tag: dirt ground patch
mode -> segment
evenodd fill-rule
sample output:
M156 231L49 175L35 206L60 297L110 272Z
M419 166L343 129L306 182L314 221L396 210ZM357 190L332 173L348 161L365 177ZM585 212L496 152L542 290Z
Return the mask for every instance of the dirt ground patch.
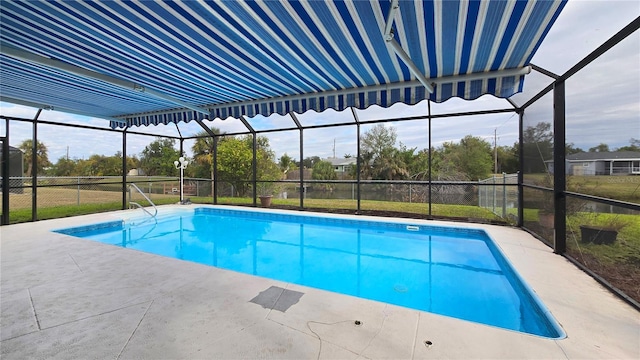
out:
M623 263L608 264L600 261L597 257L588 253L579 253L569 250L568 254L577 261L601 277L615 287L640 304L640 258L628 259Z

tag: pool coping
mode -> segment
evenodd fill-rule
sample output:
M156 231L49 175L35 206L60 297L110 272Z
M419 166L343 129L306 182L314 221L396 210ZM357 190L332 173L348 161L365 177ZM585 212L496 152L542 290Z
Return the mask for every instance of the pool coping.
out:
M49 231L55 229L131 217L136 211L128 210L0 227L1 263L1 354L3 358L45 357L186 358L318 358L576 358L637 358L640 354L640 317L638 312L605 289L593 279L523 230L510 227L467 223L304 212L304 216L353 218L371 221L483 229L567 333L566 339L553 340L372 301L167 258L92 242ZM251 299L271 286L304 294L295 305L284 312L250 303ZM177 206L159 206L160 211L201 207L248 210L244 207L201 205ZM297 211L255 208L250 210L302 214Z
M310 216L300 213L265 211L253 211L249 209L237 209L201 206L196 206L183 214L189 216L208 215L218 217L239 217L241 222L256 220L262 222L266 221L273 222L283 221L289 223L304 224L312 226L318 225L330 227L356 227L363 230L384 231L391 231L396 236L410 236L427 232L430 235L450 237L463 237L467 240L474 240L486 243L487 249L515 292L519 293L519 299L534 308L531 312L537 317L536 323L550 333L549 335L538 334L528 331L511 328L513 330L552 339L564 339L566 335L563 330L543 303L536 295L524 279L520 276L492 238L482 229L470 227L465 228L428 224L397 222L392 218L388 218L384 221L372 221L360 218L340 216L336 217L316 216ZM116 240L111 239L93 240L103 243L124 247L121 233L131 221L123 219L52 230L62 234L91 239L96 236L95 231L102 230L106 233L111 233L115 232ZM171 211L166 215L159 211L156 225L170 219L168 215L184 213ZM156 251L143 250L137 246L137 250L154 254L163 255ZM358 296L363 298L385 302L374 297ZM404 306L416 310L429 311L414 306ZM144 224L148 227L152 222L142 220L140 225ZM490 321L475 321L489 326ZM193 261L206 265L214 266L208 262ZM268 277L273 280L287 281L277 277ZM176 254L166 256L174 259L178 258ZM318 289L332 291L321 285ZM267 237L277 237L276 234L270 233ZM252 273L242 270L234 270L247 274ZM200 231L204 231L205 227L199 226ZM144 231L145 236L153 231ZM448 315L457 318L464 319L464 317ZM299 285L310 286L297 282L293 282ZM392 302L385 303L403 306ZM508 329L510 328L505 326L497 326ZM307 258L301 254L301 258Z

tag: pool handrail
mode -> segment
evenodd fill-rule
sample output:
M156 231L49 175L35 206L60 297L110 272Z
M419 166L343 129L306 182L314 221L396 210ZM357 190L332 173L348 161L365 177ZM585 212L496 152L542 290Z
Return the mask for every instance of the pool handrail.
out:
M134 188L153 206L154 210L154 214L152 214L141 205L139 203L131 201L131 190L129 193L129 197L130 201L129 202L130 206L134 205L141 209L152 217L155 218L158 212L156 205L152 202L152 201L138 186L133 183L130 184L130 190L132 187Z

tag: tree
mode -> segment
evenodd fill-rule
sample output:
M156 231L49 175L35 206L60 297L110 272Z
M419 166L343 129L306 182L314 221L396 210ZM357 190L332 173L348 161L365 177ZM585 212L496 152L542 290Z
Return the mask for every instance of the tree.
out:
M256 179L270 181L281 180L283 174L275 159L275 152L270 148L269 139L264 136L258 136L256 140L256 149L257 153L256 156L257 163L256 167L257 173ZM248 140L252 138L248 136L244 139Z
M517 143L512 146L501 146L497 148L498 172L501 173L515 173L519 171L519 160L517 154L518 143Z
M140 168L140 160L135 155L133 156L127 156L127 169L126 167L125 171L132 169L135 169ZM119 152L118 152L118 153L122 154Z
M630 141L630 145L624 146L617 149L617 151L629 151L640 152L640 139L631 138Z
M214 173L213 160L215 143L216 139L210 135L207 131L203 130L195 135L198 137L192 148L192 152L194 155L194 165L192 170L196 177L204 177L204 174L200 174L198 170L203 169L207 169L203 173L206 171L207 175L210 175L211 183L211 192L213 195L214 183ZM215 134L219 134L221 133L219 129L215 127L211 127L210 130Z
M404 174L403 179L428 179L428 151L424 149L416 153L417 148L407 148L404 144L400 143L399 149L396 149L394 156L398 164L402 164L403 169L402 173Z
M397 137L396 129L393 127L386 127L382 124L378 124L364 134L361 140L362 151L371 152L373 155L374 159L379 156L384 152L394 148Z
M470 180L470 177L461 170L457 162L457 150L458 144L451 142L445 142L441 147L437 148L432 151L432 164L433 170L432 179L435 180L457 181L464 180Z
M459 143L447 142L443 144L442 148L438 149L434 157L434 161L437 165L437 178L449 180L477 180L485 178L491 174L493 165L491 144L481 138L467 135Z
M69 159L65 157L59 158L57 162L53 164L48 172L54 176L121 176L123 172L122 165L122 152L118 151L113 156L107 156L94 154L88 159ZM127 162L125 172L129 169L133 169L139 167L139 160L135 156L131 157L127 157Z
M334 180L338 178L331 163L327 161L320 161L315 163L312 170L312 179L317 180ZM331 184L314 184L313 187L318 188L322 190L331 190Z
M251 135L243 137L223 137L220 141L218 147L218 167L220 179L229 182L234 186L236 193L240 196L245 196L249 188L252 177L253 150L253 139ZM268 138L259 136L256 140L256 179L264 181L272 181L281 179L281 173L278 166L275 162L275 155L270 148Z
M603 143L600 143L600 144L594 147L589 148L588 152L609 152L610 150L608 145Z
M284 176L286 177L286 174L291 171L295 171L297 168L296 164L295 159L291 158L287 153L284 153L279 159L278 165Z
M79 159L81 160L76 160L75 169L72 175L77 176L90 176L92 175L91 162L85 159Z
M180 152L174 148L175 140L163 138L157 138L156 140L147 145L141 153L140 160L140 165L146 175L153 176L176 176L178 172L173 163L176 160L181 156Z
M88 176L117 176L122 174L122 152L118 152L112 156L107 156L95 154L88 159L79 161L82 167L82 171L77 175Z
M331 163L327 161L319 161L314 165L312 173L312 179L317 180L334 180L338 178Z
M413 156L411 161L408 165L409 174L411 179L416 180L429 180L429 150L425 149L420 150Z
M69 176L76 175L75 171L77 166L76 161L67 158L63 156L64 157L60 157L56 163L52 165L50 172L52 176Z
M553 134L551 131L551 123L544 122L540 122L532 127L530 126L525 128L523 132L523 144L524 152L523 156L524 160L523 167L525 173L541 173L546 172L546 166L544 160L553 160Z
M220 180L229 182L233 185L236 193L240 196L244 196L248 187L247 181L251 179L252 167L252 149L243 141L236 137L223 137L218 144L217 155L218 173Z
M360 159L358 160L360 163L360 175L362 179L373 179L373 152L365 151L360 151ZM357 167L355 166L351 170L351 175L355 179L357 175Z
M469 175L472 180L478 180L486 178L492 173L493 162L491 155L491 144L482 138L466 135L460 142L462 152L459 156L461 170Z
M373 179L394 180L400 180L407 179L409 175L406 164L403 157L408 154L394 148L389 148L382 152L378 157L374 159L373 168ZM410 156L412 156L411 152Z
M44 169L50 166L51 164L48 158L48 150L45 144L37 140L36 147L36 159L37 173L42 173ZM24 141L19 145L19 149L23 151L24 154L23 161L26 165L27 170L25 174L28 177L32 175L33 167L33 141L30 139Z
M308 169L312 169L315 164L316 163L322 160L321 159L321 158L317 156L311 156L313 157L308 157L303 160L301 164L297 163L298 167L303 166L303 167Z
M568 155L580 153L583 153L584 151L584 150L578 147L576 148L574 143L567 143L565 146L565 154Z
M392 180L397 180L409 178L409 173L407 169L407 164L403 161L406 154L401 153L407 149L400 150L396 149L395 145L397 137L396 131L394 127L386 127L382 124L378 124L364 134L361 140L361 176L364 178ZM409 155L412 156L413 148Z

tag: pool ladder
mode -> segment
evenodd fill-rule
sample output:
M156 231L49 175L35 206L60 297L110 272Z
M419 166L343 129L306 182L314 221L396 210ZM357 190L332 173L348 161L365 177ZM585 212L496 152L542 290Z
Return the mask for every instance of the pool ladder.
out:
M129 193L129 207L132 208L132 206L142 209L142 210L153 218L155 219L156 216L158 211L156 205L152 202L150 198L145 195L144 193L138 186L133 183L130 184ZM132 196L131 195L131 190L132 188L138 191L144 198L146 200L151 204L154 210L153 214L150 212L144 207L138 203L137 202L131 201Z

